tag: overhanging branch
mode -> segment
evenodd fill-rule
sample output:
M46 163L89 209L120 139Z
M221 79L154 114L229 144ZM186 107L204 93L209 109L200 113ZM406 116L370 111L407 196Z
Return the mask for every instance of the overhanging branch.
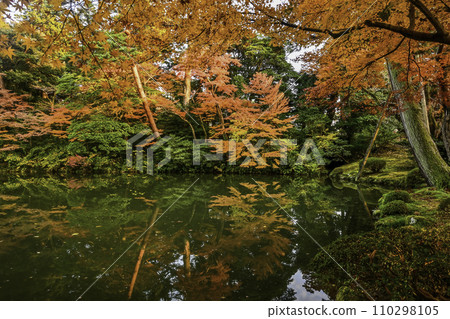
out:
M450 44L450 35L448 34L431 33L412 30L402 27L389 24L382 22L366 20L364 23L366 26L371 27L387 30L400 34L410 39L421 41L439 43L446 44Z

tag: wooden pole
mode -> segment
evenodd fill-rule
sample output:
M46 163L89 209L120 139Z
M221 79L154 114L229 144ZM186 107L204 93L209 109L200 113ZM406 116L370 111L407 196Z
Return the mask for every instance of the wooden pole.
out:
M364 157L363 162L357 175L355 179L355 182L359 182L358 181L361 176L366 163L368 159L380 129L382 123L386 115L386 113L391 96L391 93L390 93L383 108L382 113L378 121L377 126L370 143L367 149Z

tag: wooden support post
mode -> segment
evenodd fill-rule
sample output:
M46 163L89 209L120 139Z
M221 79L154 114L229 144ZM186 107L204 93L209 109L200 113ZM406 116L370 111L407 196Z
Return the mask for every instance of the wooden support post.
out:
M377 126L370 143L367 149L364 157L363 162L357 175L354 182L358 182L358 181L361 176L366 163L369 157L379 131L382 123L386 116L386 110L387 112L389 102L392 94L390 93L383 108L381 115L378 121Z

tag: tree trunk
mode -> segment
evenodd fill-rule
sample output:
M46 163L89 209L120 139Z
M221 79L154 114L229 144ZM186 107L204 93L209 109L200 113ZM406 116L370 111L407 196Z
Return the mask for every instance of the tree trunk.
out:
M134 64L132 68L134 77L139 94L139 95L143 102L143 106L148 120L151 128L155 137L159 137L160 135L157 126L150 108L150 103L147 97L143 88L139 73L136 64Z
M428 103L427 92L428 88L424 85L421 85L422 100L421 101L422 113L425 126L429 134L431 135L430 130L430 125L428 115Z
M185 72L185 81L184 94L184 98L183 105L186 106L188 105L191 97L191 77L192 72L191 69L186 69Z
M450 160L450 109L446 108L444 111L444 116L442 122L442 137L449 162Z
M450 162L450 89L450 85L448 75L450 67L442 57L441 55L444 51L444 47L445 46L441 45L438 50L438 56L437 60L440 65L442 69L442 76L438 76L438 82L440 91L441 99L444 111L444 116L442 121L442 125L441 129L442 133L442 137L447 155Z
M6 89L5 84L4 86L3 75L5 74L1 73L0 74L0 89Z
M391 86L401 110L400 114L404 129L412 149L418 165L427 181L428 184L439 188L445 188L450 187L450 168L441 156L429 132L425 126L422 106L413 100L405 99L402 92L403 88L397 77L397 69L391 64L389 60L386 60L389 78Z

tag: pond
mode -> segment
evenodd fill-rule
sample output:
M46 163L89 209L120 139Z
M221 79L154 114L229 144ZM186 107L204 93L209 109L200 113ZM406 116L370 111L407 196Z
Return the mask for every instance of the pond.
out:
M370 230L374 227L371 213L383 192L376 189L358 189L352 186L334 185L329 181L316 179L304 180L281 176L245 176L180 175L176 176L135 176L95 177L83 179L30 178L22 179L4 177L0 186L0 300L78 300L169 300L327 300L336 298L323 291L311 288L309 279L314 270L309 268L310 261L321 249L341 236ZM342 271L336 265L336 272Z

